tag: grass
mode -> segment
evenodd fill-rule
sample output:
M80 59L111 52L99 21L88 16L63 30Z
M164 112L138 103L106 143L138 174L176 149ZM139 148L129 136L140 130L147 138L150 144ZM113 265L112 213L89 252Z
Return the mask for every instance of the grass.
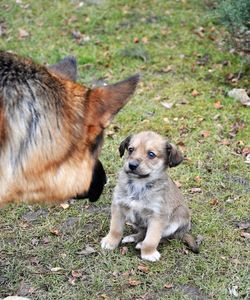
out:
M239 229L236 224L249 222L250 176L249 165L244 162L242 150L250 145L250 118L249 109L225 95L234 87L249 88L249 63L241 57L229 52L223 38L226 34L223 28L214 23L208 10L202 1L148 1L121 0L113 1L22 1L2 0L0 4L0 24L6 31L0 38L0 48L13 51L32 58L41 64L52 64L66 55L76 55L79 66L79 81L89 85L101 78L113 82L138 72L143 76L136 94L126 107L120 112L109 129L111 136L106 137L101 159L108 173L109 181L100 200L95 205L82 200L71 204L69 208L24 205L7 207L0 212L0 297L16 294L38 299L229 299L238 293L238 298L249 299L249 240L240 235L250 229ZM122 256L119 249L113 252L105 253L100 250L100 240L107 233L109 225L109 209L117 172L122 164L117 151L120 141L131 133L147 129L155 130L180 146L187 159L183 164L169 171L173 179L181 182L181 189L186 197L193 216L193 234L204 236L200 255L191 254L178 240L159 247L162 257L160 261L155 263L142 262L133 245L128 245L128 252ZM88 244L97 251L88 255L81 254ZM161 102L174 102L172 109L165 109ZM19 28L26 30L29 35L21 39ZM138 265L146 266L147 273L139 270ZM214 104L219 101L223 107L219 110ZM194 187L200 188L201 193L194 193ZM198 91L198 96L191 96L194 90ZM73 37L72 32L78 32L78 38ZM134 43L136 37L140 42Z

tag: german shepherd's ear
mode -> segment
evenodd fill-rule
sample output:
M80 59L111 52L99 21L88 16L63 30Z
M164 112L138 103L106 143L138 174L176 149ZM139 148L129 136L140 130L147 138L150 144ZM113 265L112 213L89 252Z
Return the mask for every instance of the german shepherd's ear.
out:
M110 123L117 112L128 102L129 98L134 92L136 88L137 84L139 80L139 75L137 74L125 80L112 85L108 85L94 88L95 89L90 90L88 97L89 99L89 106L88 117L90 118L90 122L96 124L97 120L98 120L103 128L106 128Z
M128 150L128 146L130 142L132 136L131 135L129 136L121 142L120 147L119 145L119 149L120 157L122 157L124 155L125 149Z
M61 60L57 63L46 68L50 71L63 78L64 79L70 80L75 82L77 78L77 65L76 58L72 56L68 56Z
M183 156L182 154L174 145L167 142L166 145L166 164L170 167L174 167L180 164L183 160Z

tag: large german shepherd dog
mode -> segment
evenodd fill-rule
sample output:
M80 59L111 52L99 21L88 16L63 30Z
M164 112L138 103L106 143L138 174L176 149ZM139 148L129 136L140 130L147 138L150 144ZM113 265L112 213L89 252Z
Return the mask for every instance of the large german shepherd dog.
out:
M101 163L98 159L103 140L104 130L110 123L115 114L125 105L135 89L139 79L138 74L116 84L98 87L92 89L80 84L76 83L76 60L72 57L68 57L56 64L49 67L41 66L28 59L6 52L0 52L0 207L11 202L46 202L50 203L63 201L72 197L87 197L93 201L97 200L101 193L106 180L105 172Z

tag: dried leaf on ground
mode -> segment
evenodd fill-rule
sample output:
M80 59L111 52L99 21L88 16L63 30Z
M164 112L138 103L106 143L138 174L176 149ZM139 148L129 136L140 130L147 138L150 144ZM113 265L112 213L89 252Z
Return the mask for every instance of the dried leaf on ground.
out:
M235 286L229 287L228 289L230 296L235 296L233 297L238 298L239 295L238 290L238 286L237 285Z
M214 107L217 109L222 109L223 107L223 106L219 100L214 103Z
M250 98L247 93L245 89L238 89L236 88L228 92L228 96L234 98L236 100L240 101L242 105L246 106L250 106Z
M51 234L58 236L60 235L60 231L56 228L52 228L48 230L51 232L49 233L53 233Z
M210 200L210 204L214 206L219 204L219 202L217 198L214 198Z
M201 131L201 136L205 138L209 137L210 135L210 131L206 130L202 130L204 131Z
M50 271L53 272L57 272L63 270L63 268L59 267L53 267L55 268L51 268Z
M18 31L20 40L21 39L23 39L28 37L29 36L29 32L26 30L22 28L19 28Z
M195 176L194 180L198 183L202 182L201 181L201 177L198 175L196 176Z
M174 285L170 283L166 283L164 286L164 288L168 289L172 289L174 286Z
M162 105L167 109L171 109L174 104L175 103L165 102L161 102Z
M241 232L240 236L241 234L241 238L242 237L249 239L250 237L250 233L246 232Z
M196 97L201 94L196 90L194 89L191 94L192 94L193 97Z
M60 205L64 210L68 209L70 205L67 203L61 203Z
M236 226L240 229L242 230L247 229L250 227L250 221L248 222L236 222Z
M82 255L87 256L89 255L97 252L94 248L88 245L87 245L85 249L79 252L77 252L78 255Z
M137 280L129 279L129 282L128 282L130 286L134 286L132 287L140 285L142 282L139 280Z
M121 248L120 249L120 254L122 255L126 255L128 252L128 247L124 246Z
M202 193L202 189L198 187L194 187L189 190L191 194L192 192L192 194L195 193Z
M137 269L140 271L144 273L148 273L149 271L149 267L145 265L141 264L140 264Z
M250 164L250 154L249 154L246 156L245 163Z

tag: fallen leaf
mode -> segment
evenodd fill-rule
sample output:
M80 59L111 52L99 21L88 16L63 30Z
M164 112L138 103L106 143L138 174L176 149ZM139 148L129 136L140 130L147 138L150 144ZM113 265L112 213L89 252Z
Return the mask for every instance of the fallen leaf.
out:
M214 206L214 205L218 205L219 202L218 199L214 198L210 200L210 204Z
M230 295L235 297L236 298L240 297L239 296L239 294L237 290L238 290L238 286L237 285L235 286L229 287L228 290Z
M139 38L138 37L134 37L133 42L135 43L139 43Z
M164 286L164 288L168 289L172 289L173 288L173 284L169 283L166 283Z
M68 209L70 205L67 203L61 203L60 205L64 210Z
M78 278L82 276L82 272L77 270L76 272L76 270L72 270L71 273L72 277Z
M250 155L250 147L249 146L245 146L247 147L244 147L242 151L242 155L247 156L249 153Z
M170 65L161 69L161 72L166 73L168 73L172 71L172 66Z
M100 295L102 299L103 298L105 300L110 300L111 298L106 294L102 294Z
M50 241L48 237L45 237L42 239L42 243L45 245L49 243Z
M236 121L231 127L231 129L229 133L229 134L231 137L235 137L237 133L245 127L245 124L241 121Z
M174 182L177 187L180 188L182 185L179 181L175 180Z
M201 94L196 90L194 89L191 94L192 94L193 97L195 97Z
M82 255L87 256L89 255L97 252L94 248L88 245L87 245L85 249L79 252L77 252L78 255Z
M19 38L22 39L27 38L29 36L29 32L24 29L20 28L18 30L19 34Z
M114 134L115 136L115 131L111 130L107 130L109 131L106 131L106 135L111 138L113 138Z
M130 286L137 286L141 284L142 282L139 280L135 280L129 279L129 282L128 282Z
M204 130L202 131L201 132L201 136L205 138L209 137L210 135L210 131Z
M128 252L128 247L124 246L121 248L120 249L120 254L122 255L126 255Z
M162 105L167 109L171 109L174 103L165 102L161 102Z
M148 273L149 271L149 267L142 264L140 264L137 269L142 272L144 273Z
M217 109L222 109L223 107L223 106L219 100L218 101L214 103L214 107Z
M60 234L59 230L56 228L52 228L48 230L51 232L49 233L52 233L54 235L59 236Z
M57 272L63 270L63 268L59 267L53 267L55 268L51 268L50 271L53 272Z
M75 285L76 283L77 278L75 277L70 276L68 280L68 281L71 285Z
M165 117L164 119L163 117L163 121L168 124L170 124L170 122L169 118Z
M230 141L226 139L224 139L220 141L219 142L220 145L225 145L226 146L230 145Z
M186 146L184 142L180 140L180 141L177 142L178 147L179 147L182 152L185 152L186 148ZM186 130L184 133L184 128L182 128L180 130L182 135L183 134L189 132ZM185 128L186 129L188 128Z
M242 237L249 239L250 237L250 233L246 232L241 232L240 236L241 234L241 238Z
M243 230L244 229L248 229L250 226L250 222L237 222L236 225L239 229Z
M194 33L200 37L200 38L204 38L205 34L204 36L205 29L204 31L204 27L200 27L196 29L195 28Z
M194 187L189 190L192 194L195 193L202 193L202 189L198 187Z
M249 153L246 157L245 161L244 162L248 164L250 164L250 155Z
M195 176L194 180L198 183L202 182L201 181L201 177L198 175L196 176Z
M250 98L247 93L245 89L236 89L236 88L228 92L228 96L234 98L236 100L240 101L242 105L246 106L250 106Z

